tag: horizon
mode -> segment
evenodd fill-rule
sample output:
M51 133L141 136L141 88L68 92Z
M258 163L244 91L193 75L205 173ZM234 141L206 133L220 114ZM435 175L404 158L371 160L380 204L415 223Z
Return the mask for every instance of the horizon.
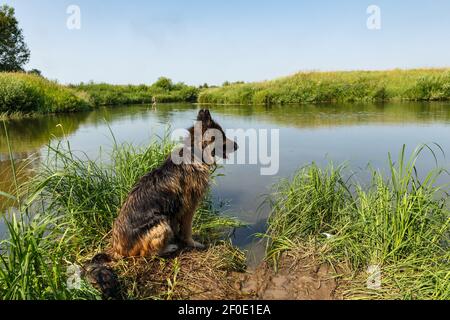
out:
M150 84L163 76L192 85L220 85L225 82L243 81L247 82L271 80L303 72L364 71L382 71L396 69L449 68L450 44L444 40L450 30L450 22L447 15L450 9L450 3L402 0L392 4L387 1L363 1L349 0L339 3L328 1L312 2L287 0L280 3L271 0L241 3L233 0L226 3L198 1L187 3L177 0L165 2L136 0L124 3L80 0L38 1L5 0L0 3L13 6L31 53L31 59L25 69L40 69L44 76L64 84L86 82L121 84ZM67 22L73 15L67 11L72 4L80 9L80 28L69 30ZM370 5L377 5L380 11L378 28L370 29L367 22L373 14L367 11Z

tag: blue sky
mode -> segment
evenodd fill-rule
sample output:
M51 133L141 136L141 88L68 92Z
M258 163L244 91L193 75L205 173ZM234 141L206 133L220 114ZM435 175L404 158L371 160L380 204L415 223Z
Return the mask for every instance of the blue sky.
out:
M15 7L17 16L33 56L27 68L38 68L48 77L66 83L89 81L116 83L151 83L162 75L191 84L220 84L225 81L252 81L270 79L304 70L334 70L379 69L450 66L450 1L438 0L343 0L339 1L311 0L239 0L183 0L108 0L0 0ZM381 7L381 30L374 31L367 28L367 7L373 4ZM66 26L68 5L78 5L81 10L81 30L69 30Z

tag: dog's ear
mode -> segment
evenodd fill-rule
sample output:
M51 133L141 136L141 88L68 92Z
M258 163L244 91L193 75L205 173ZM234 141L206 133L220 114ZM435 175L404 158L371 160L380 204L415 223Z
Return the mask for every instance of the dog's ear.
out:
M209 110L207 108L206 110L202 109L201 111L200 109L197 120L202 122L203 123L210 123L212 119L211 115Z

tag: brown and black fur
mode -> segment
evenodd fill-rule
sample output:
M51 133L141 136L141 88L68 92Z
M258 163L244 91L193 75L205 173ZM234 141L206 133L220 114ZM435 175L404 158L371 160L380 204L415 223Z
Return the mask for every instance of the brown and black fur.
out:
M201 124L201 137L195 138L195 126L189 129L190 136L185 143L190 144L187 149L178 150L180 156L188 156L192 161L195 157L199 161L192 163L175 164L170 156L159 168L141 178L131 192L121 208L120 213L114 224L112 234L112 248L115 258L130 257L141 257L162 254L171 250L168 246L174 239L187 247L202 248L201 244L195 242L192 237L192 223L195 212L202 201L209 187L211 167L211 161L205 161L203 153L199 155L193 154L196 141L201 144L197 150L203 151L214 144L216 140L205 138L205 132L210 129L215 129L223 135L223 146L216 146L210 157L219 156L225 158L228 152L234 152L238 148L236 143L226 138L223 130L211 117L209 110L200 110L196 126ZM188 149L191 154L183 154Z
M216 155L225 159L228 153L236 151L238 147L236 143L226 138L224 131L212 118L209 110L201 110L198 115L196 125L189 129L189 136L186 140L184 148L175 151L181 156L197 162L176 164L170 157L158 168L149 173L140 179L127 197L113 226L112 235L112 254L108 255L103 253L98 255L85 265L85 277L96 287L100 289L106 298L114 298L118 296L119 284L115 275L110 267L111 259L119 259L129 257L146 257L172 253L178 249L178 245L169 243L174 242L191 248L204 248L201 244L194 241L192 237L192 224L195 212L202 201L209 187L212 161ZM210 129L214 129L221 134L221 142L205 133ZM195 130L199 125L202 130ZM199 132L201 137L195 137ZM204 151L212 150L210 154Z

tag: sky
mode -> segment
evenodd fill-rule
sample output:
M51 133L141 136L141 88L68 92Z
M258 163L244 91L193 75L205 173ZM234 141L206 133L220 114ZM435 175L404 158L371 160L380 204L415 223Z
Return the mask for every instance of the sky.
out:
M300 71L323 70L365 70L424 67L450 67L450 1L444 0L262 0L108 0L0 0L1 4L12 5L32 54L27 69L38 68L47 77L63 83L75 83L91 81L119 84L148 84L163 76L194 85L207 84L221 84L225 81L261 81L288 75ZM72 16L66 12L70 4L80 7L80 29L69 29L66 22ZM367 22L371 15L366 12L371 4L380 8L380 29L368 29Z

